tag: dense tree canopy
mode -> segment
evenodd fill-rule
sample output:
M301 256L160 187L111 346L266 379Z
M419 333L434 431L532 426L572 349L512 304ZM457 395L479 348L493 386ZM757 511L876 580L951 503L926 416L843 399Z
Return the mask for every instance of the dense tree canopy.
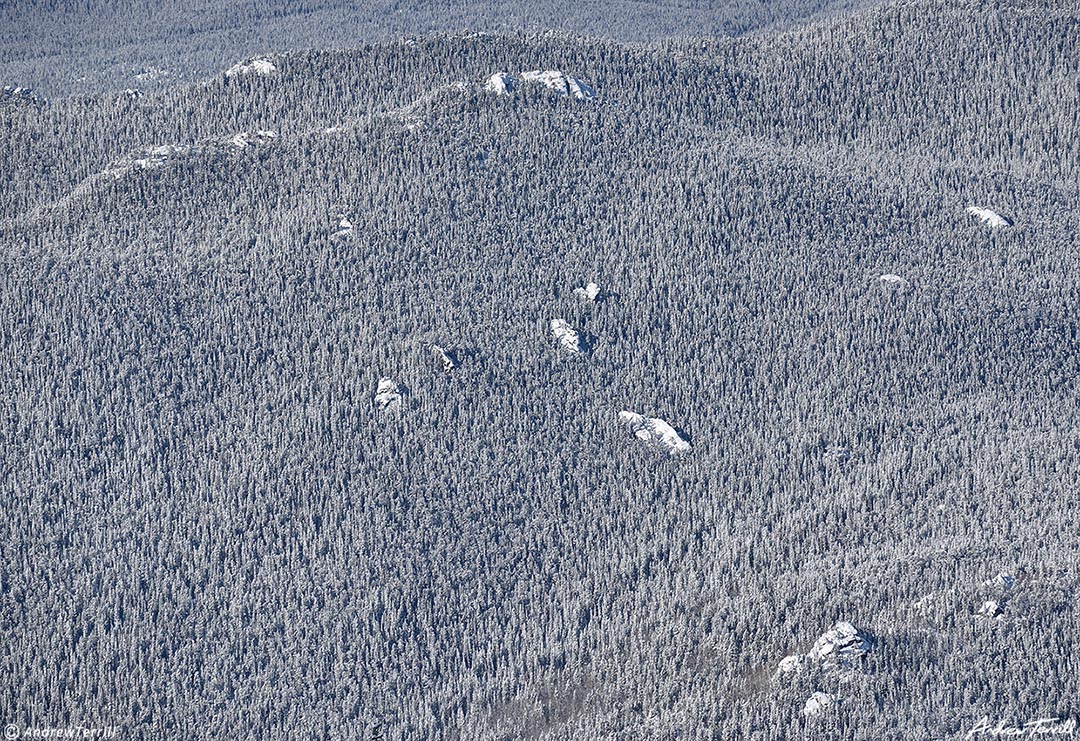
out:
M21 726L119 725L130 738L776 738L932 738L963 734L985 715L1015 721L1080 715L1077 657L1078 293L1080 21L1058 3L930 2L894 6L748 38L632 46L559 34L448 35L267 57L274 67L141 94L105 93L47 101L9 94L0 106L0 467L0 631L0 717ZM806 652L836 620L852 621L874 644L848 675L809 671L775 678L781 658ZM595 86L597 100L580 100L528 83L503 96L483 89L492 72L559 68ZM617 415L623 409L668 420L693 447L674 457L640 443ZM572 354L551 335L553 318L577 329L586 350ZM398 383L403 400L386 409L373 398L382 377ZM799 713L815 690L842 698L816 717ZM964 210L987 206L1013 222L995 230ZM592 280L605 291L593 302L574 292ZM1003 606L1000 619L976 614L988 599ZM455 358L449 373L432 346Z

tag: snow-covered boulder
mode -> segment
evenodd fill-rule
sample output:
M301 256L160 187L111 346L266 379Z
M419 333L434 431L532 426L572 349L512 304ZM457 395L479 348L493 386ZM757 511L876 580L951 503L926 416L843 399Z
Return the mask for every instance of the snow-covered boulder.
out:
M908 281L898 275L889 273L879 276L878 280L881 285L889 288L902 289L909 287Z
M145 169L152 169L161 167L174 158L192 152L194 148L188 145L161 145L144 150L143 157L132 158L131 162L134 167Z
M231 137L228 141L229 145L239 149L243 149L253 145L265 144L276 140L278 136L276 132L268 130L259 130L254 132L241 132Z
M999 602L994 600L988 600L983 603L982 607L978 610L977 615L982 617L991 618L996 618L1002 616L1005 611Z
M376 392L374 399L381 409L391 409L399 406L402 400L402 394L400 388L396 382L389 378L384 378L379 380Z
M796 672L802 668L803 658L801 655L789 655L780 661L777 668L778 674L788 674Z
M578 78L570 76L558 70L533 70L520 73L523 81L542 84L563 96L572 96L578 99L594 99L596 94L593 88Z
M444 371L448 373L452 372L457 366L457 364L449 352L437 344L432 344L432 351L435 358L441 365Z
M498 72L490 76L485 84L485 90L500 95L511 94L518 85L518 80L512 76L505 72Z
M628 411L621 411L618 418L627 423L638 439L664 450L672 456L688 452L692 446L679 435L677 431L664 420L657 418L650 418Z
M266 76L275 72L277 68L268 58L260 57L248 61L239 63L225 71L225 77L234 77L239 75L256 74L254 75Z
M579 333L575 330L565 321L561 319L553 319L550 323L550 327L553 335L560 344L562 348L575 353L579 353L582 349L580 341Z
M837 623L817 640L807 656L820 664L822 668L827 670L840 665L850 665L854 660L863 656L873 648L873 643L872 639L849 622L843 621Z
M599 299L602 293L602 289L594 282L590 282L584 287L579 287L573 290L576 297L584 301L595 302Z
M989 227L995 229L1012 225L1012 221L1008 218L1003 216L988 208L971 205L966 208L966 212L978 218Z
M819 714L834 704L838 700L833 696L823 692L817 691L812 694L807 700L802 711L802 715L806 717L812 717Z
M338 224L337 230L332 234L332 238L337 239L345 239L351 236L353 232L353 225L347 217L342 216Z

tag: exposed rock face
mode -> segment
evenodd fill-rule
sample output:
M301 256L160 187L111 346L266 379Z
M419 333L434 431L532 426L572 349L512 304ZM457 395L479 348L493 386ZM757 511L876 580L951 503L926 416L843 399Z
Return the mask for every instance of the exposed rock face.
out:
M837 623L817 640L809 653L808 657L821 665L822 669L828 670L840 666L850 666L854 661L869 652L873 646L873 640L849 622L843 621Z
M499 72L492 75L485 84L485 89L496 94L505 95L512 93L518 87L518 80L512 76L505 72Z
M572 96L578 99L590 99L595 98L595 92L593 88L579 79L568 75L558 70L534 70L522 72L521 77L526 82L538 82L564 96Z
M537 83L545 86L562 96L573 97L580 100L592 99L596 97L595 89L580 79L566 74L558 70L532 70L522 72L519 78L505 72L498 72L492 75L485 81L484 89L498 95L508 95L515 91L521 83Z

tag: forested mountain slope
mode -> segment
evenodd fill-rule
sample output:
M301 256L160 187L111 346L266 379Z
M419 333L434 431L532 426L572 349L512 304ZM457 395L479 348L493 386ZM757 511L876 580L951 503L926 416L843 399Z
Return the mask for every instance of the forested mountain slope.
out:
M144 96L100 95L47 102L9 94L0 108L0 324L3 397L0 558L0 712L21 726L120 725L128 738L317 737L372 738L930 738L963 736L982 716L1018 721L1080 714L1077 663L1077 373L1080 21L1058 4L920 2L742 39L635 47L562 35L449 36L268 57L269 64ZM667 421L688 446L673 456L636 438L620 411ZM521 71L559 69L594 88L594 100L523 80ZM827 630L847 620L860 631L836 667ZM557 318L579 333L579 353L551 334ZM993 229L966 207L990 208L1012 222ZM382 378L396 382L401 401L375 401ZM517 83L504 95L484 87L501 70ZM802 711L815 691L837 699L815 714ZM593 280L603 289L594 301L574 290Z
M151 90L204 76L237 56L305 48L350 48L357 44L439 32L481 31L498 32L559 30L581 35L640 42L680 37L735 36L869 5L879 0L647 0L484 2L316 0L281 2L277 0L80 0L22 0L0 5L0 84L29 86L51 96L124 88Z

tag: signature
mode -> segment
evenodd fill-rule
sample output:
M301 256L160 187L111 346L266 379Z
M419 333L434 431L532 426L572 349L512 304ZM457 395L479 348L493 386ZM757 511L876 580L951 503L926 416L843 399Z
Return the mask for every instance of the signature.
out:
M984 716L967 732L965 739L977 737L981 735L990 736L1016 737L1048 735L1053 736L1072 736L1078 727L1075 719L1043 718L1026 722L1021 725L1011 725L1002 720L992 725L988 716Z

